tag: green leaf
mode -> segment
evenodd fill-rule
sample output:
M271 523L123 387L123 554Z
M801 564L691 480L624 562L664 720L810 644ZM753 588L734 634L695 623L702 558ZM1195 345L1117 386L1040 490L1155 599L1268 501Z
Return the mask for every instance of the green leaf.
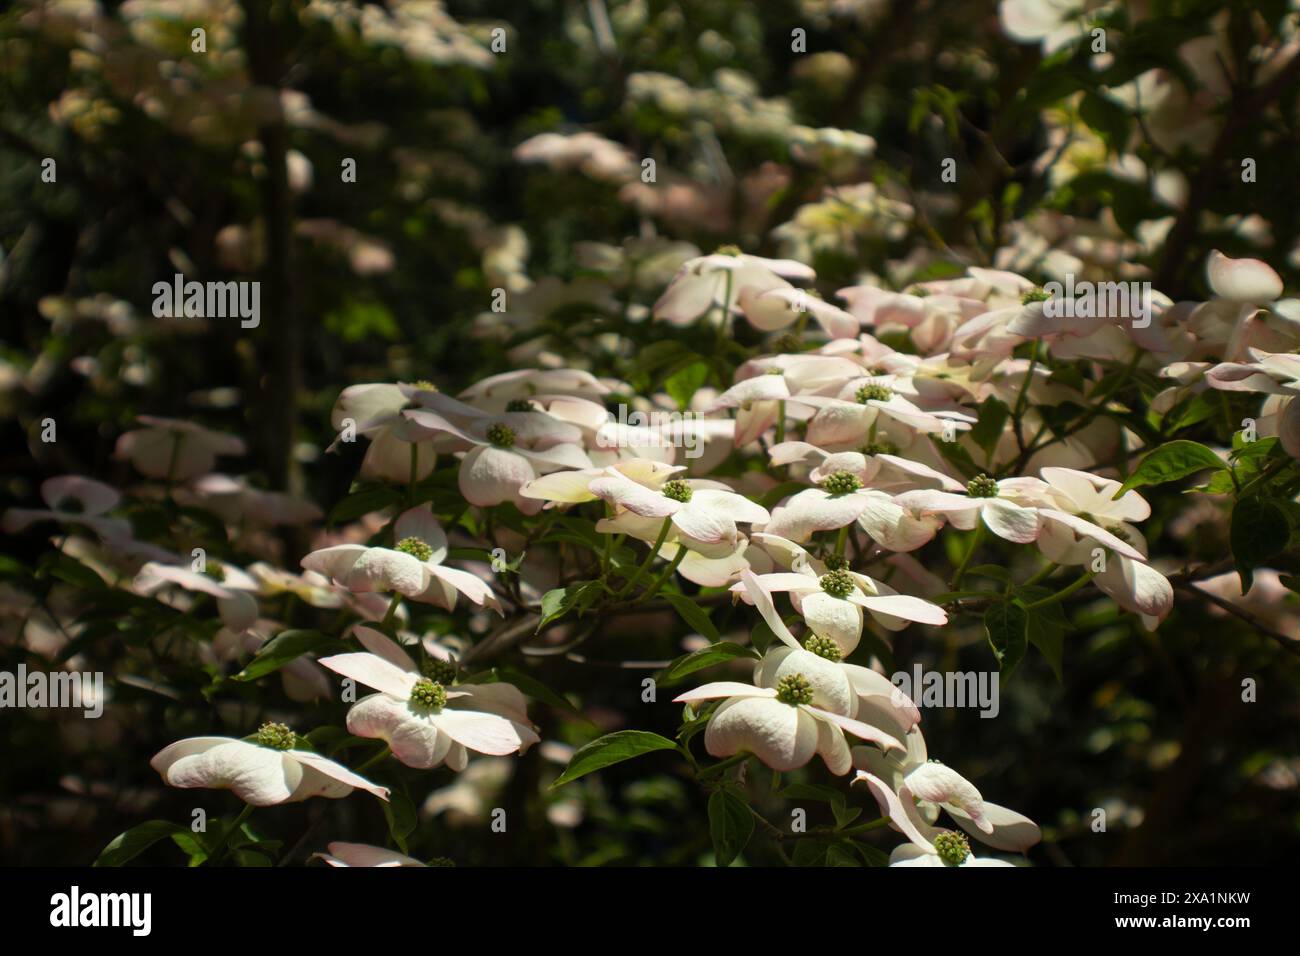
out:
M389 800L380 802L391 836L403 853L408 853L407 837L414 831L418 823L416 808L408 795L398 789L390 789Z
M1115 494L1112 500L1117 500L1130 489L1143 486L1161 484L1177 480L1206 469L1222 470L1227 467L1225 462L1212 450L1198 443L1185 440L1175 440L1156 449L1147 455Z
M96 867L117 867L122 866L159 841L180 833L188 834L189 831L177 824L164 820L152 820L131 828L114 838L103 850L92 865Z
M747 845L752 836L755 825L753 816L746 802L726 788L712 792L708 802L709 827L717 864L720 868L730 866Z
M321 632L312 630L286 630L279 634L261 648L252 660L233 679L240 681L252 681L276 670L306 653L336 640Z
M993 448L1001 438L1006 423L1010 415L1010 410L1006 403L995 397L988 397L980 407L978 421L971 429L970 436L987 455L991 454Z
M1046 658L1058 681L1063 681L1063 658L1064 638L1071 624L1059 602L1036 608L1026 608L1027 621L1026 628L1026 637ZM1054 593L1052 589L1040 586L1021 587L1017 591L1019 602L1026 605L1050 596Z
M1286 548L1290 535L1290 525L1285 510L1272 501L1252 496L1238 501L1231 512L1230 543L1240 579L1243 594L1249 592L1253 584L1253 571L1273 556Z
M1027 648L1027 638L1026 634L1028 615L1024 608L1013 601L991 605L984 614L983 621L990 645L998 662L1003 680L1009 678L1023 658Z
M401 492L392 486L377 486L363 489L350 494L337 503L328 515L327 524L331 526L351 521L384 508L400 500Z
M576 582L564 588L552 589L544 595L541 604L541 618L537 626L537 632L573 609L581 611L589 607L604 590L600 581Z
M669 602L686 623L693 629L713 642L720 641L720 635L711 620L707 612L692 599L684 595L670 592L660 592L660 596Z
M684 410L688 408L692 398L708 379L709 373L709 367L705 362L699 361L688 365L676 372L667 379L664 384L665 391L677 404L680 409Z
M690 674L726 661L742 658L757 659L757 655L751 648L728 642L719 642L682 656L672 662L659 678L661 684L670 685Z
M625 730L609 734L587 744L574 753L561 776L552 784L552 788L558 787L605 767L648 753L663 750L675 750L677 746L674 742L657 734L645 731Z

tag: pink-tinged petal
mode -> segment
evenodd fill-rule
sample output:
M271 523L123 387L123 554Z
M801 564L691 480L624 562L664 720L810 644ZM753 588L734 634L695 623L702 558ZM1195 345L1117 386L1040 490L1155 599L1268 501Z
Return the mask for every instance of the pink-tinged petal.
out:
M923 515L918 517L897 505L896 501L886 494L872 491L859 494L864 502L863 511L858 520L859 525L879 544L885 549L896 552L908 552L916 549L931 541L944 522L940 515Z
M312 752L291 750L285 752L285 756L293 759L316 773L346 788L349 793L352 788L363 790L387 802L390 791L386 788L372 783L341 764ZM337 793L339 787L329 786L325 789L305 775L303 783L295 793L294 798L300 799L310 795L333 796ZM347 793L338 793L340 797Z
M882 614L908 621L938 626L948 623L947 613L939 606L919 598L901 594L873 596L857 593L850 594L848 599L875 614Z
M833 775L842 776L852 769L852 755L842 730L829 722L816 721L818 734L817 751Z
M819 488L811 488L800 492L774 510L765 532L797 542L805 542L816 532L839 529L853 523L861 514L868 501L863 495L855 493L833 495Z
M494 446L480 446L470 451L461 462L458 477L458 489L469 503L482 507L488 507L514 500L521 486L535 477L536 473L529 461L514 449L499 448Z
M894 500L899 506L911 510L950 515L973 512L979 510L983 499L973 498L944 491L929 489L918 489L897 495Z
M921 714L915 703L885 676L863 666L844 663L841 665L849 679L854 692L860 697L878 702L880 706L887 706L893 711L904 732L909 732L920 722Z
M1032 820L1010 809L985 801L983 805L983 817L993 827L991 832L984 831L959 807L952 805L946 807L947 811L962 828L989 846L995 849L1011 852L1024 852L1041 841L1041 830Z
M761 579L747 569L740 572L741 584L749 600L758 610L764 621L778 639L788 646L798 649L800 646L777 612L770 592L765 588Z
M818 739L817 721L802 709L770 699L734 698L724 702L710 719L705 732L705 748L714 757L728 757L743 751L753 753L767 766L780 771L792 770L805 765L817 751Z
M408 698L420 675L407 670L384 658L371 653L354 652L320 658L318 662L323 666L368 687L404 700Z
M463 594L474 604L495 610L500 614L504 614L501 605L490 585L477 576L467 571L439 565L429 569L431 578L447 584L457 592ZM423 594L414 596L414 600L423 601L430 595L427 589ZM430 581L430 588L434 587L434 580Z
M427 714L413 712L406 701L381 693L368 696L357 702L348 712L346 723L348 731L357 736L385 741L396 758L404 765L418 769L432 769L449 760L451 752L456 745L450 736L439 731Z
M956 806L964 812L982 833L988 834L993 832L993 824L985 817L983 800L977 788L956 771L946 765L930 760L907 773L903 796L908 792L925 801L946 806Z
M1217 296L1237 302L1248 303L1261 303L1270 302L1280 298L1283 292L1283 284L1279 275L1266 262L1251 258L1233 259L1214 249L1210 254L1207 264L1207 277L1212 288Z
M184 568L151 561L145 564L137 574L132 584L134 590L142 594L149 594L169 584L177 585L188 590L201 592L220 599L231 597L232 591L207 575Z
M791 592L814 591L820 590L821 586L817 577L813 575L790 572L777 572L758 576L762 587L769 592ZM743 584L737 584L730 589L735 593L746 594Z
M335 580L343 580L367 549L365 546L356 544L344 544L314 551L302 558L301 565L306 570L313 571Z
M589 486L592 480L605 474L604 470L592 469L556 472L530 480L520 487L519 492L523 497L565 503L578 503L597 499L595 495L590 491Z
M1174 598L1173 588L1166 577L1148 564L1118 556L1107 562L1106 569L1094 576L1093 583L1126 610L1162 620L1172 609Z
M512 450L531 461L542 466L540 470L545 471L560 469L591 469L593 464L586 452L577 444L558 444L548 448L541 449L517 446Z
M723 409L749 406L757 402L780 401L790 398L790 390L783 376L777 375L760 374L739 382L721 394L706 410L706 414Z
M1017 543L1030 543L1038 538L1040 526L1040 512L1036 509L1023 507L1001 499L987 499L981 509L981 515L985 524L998 536Z
M428 572L424 564L412 555L391 548L373 547L365 550L346 574L338 579L340 584L355 592L396 591L409 597L423 592L427 584Z
M948 475L922 463L897 456L883 453L874 456L879 460L912 476L934 481L944 490L956 492L963 490L963 485Z
M115 489L101 482L78 476L60 476L48 479L42 483L41 492L42 497L50 507L56 510L68 510L59 506L70 499L80 504L80 515L91 517L103 514L118 504L121 496Z
M863 611L854 601L838 598L819 590L801 595L799 608L809 629L815 634L835 641L842 654L846 656L855 650L861 638L863 622Z
M861 781L867 784L878 804L882 814L890 818L895 828L921 849L930 853L934 852L932 841L921 831L924 825L910 800L906 801L880 778L868 772L860 770L856 773L855 782Z
M770 514L766 509L740 494L728 490L713 488L703 488L696 486L693 491L693 495L688 510L699 510L706 509L724 514L734 523L764 523L770 520Z
M775 689L783 678L801 674L809 683L813 692L812 706L851 717L856 710L857 699L847 675L839 663L830 661L801 648L773 646L755 667L754 683Z
M611 476L593 480L589 486L592 493L598 497L613 504L616 509L626 510L640 516L661 518L673 514L682 508L682 503L661 494L622 476Z
M336 841L328 844L328 854L315 854L330 865L338 867L383 867L398 866L421 867L426 866L421 861L389 849L365 844Z
M218 738L199 738L189 741L182 741L156 755L152 763L168 785L180 788L231 789L238 797L253 806L270 806L290 801L296 788L301 781L301 769L292 761L285 761L283 752L262 747L243 741ZM218 741L215 745L198 747L196 741Z
M1097 525L1082 518L1055 509L1043 508L1038 510L1044 519L1054 521L1065 525L1080 535L1095 540L1121 555L1139 562L1145 562L1145 555L1113 534Z
M812 459L819 461L827 457L827 452L810 443L799 441L786 441L769 447L769 462L774 466L780 466Z
M446 709L431 716L431 720L440 731L467 748L481 753L500 756L518 752L527 745L512 721L496 714L481 712Z
M904 750L903 745L893 736L878 728L852 718L808 705L802 705L802 708L820 720L828 721L843 730L859 738L879 745L888 750Z
M437 565L445 559L447 551L447 537L440 523L434 515L428 505L420 505L404 512L398 517L394 527L394 541L400 541L409 537L414 537L428 544L434 553L426 560Z
M382 659L403 671L418 674L419 667L403 648L380 631L363 625L357 625L352 628L352 633L369 653Z
M777 695L775 689L758 687L740 682L724 681L706 684L684 693L673 699L678 703L691 703L696 701L729 697L748 697L773 698Z
M704 275L688 272L685 265L653 306L652 313L656 319L669 322L676 325L686 325L695 321L714 305L716 300L722 296L724 287L724 277L715 271Z
M735 523L728 516L709 509L693 507L693 500L672 514L671 520L680 533L693 540L705 544L725 543L724 553L728 553L732 550L738 534ZM718 557L722 554L712 554L710 556Z

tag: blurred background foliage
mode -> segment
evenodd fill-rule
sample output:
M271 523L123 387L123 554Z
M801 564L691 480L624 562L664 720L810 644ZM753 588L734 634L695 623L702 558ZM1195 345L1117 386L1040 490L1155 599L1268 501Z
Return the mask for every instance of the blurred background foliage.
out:
M654 389L667 377L641 350L667 336L644 322L627 349L602 342L602 316L643 314L685 255L725 243L811 262L824 293L867 278L895 287L988 264L1046 280L1068 266L1094 278L1146 278L1175 300L1207 297L1201 266L1210 248L1267 259L1293 290L1300 275L1295 157L1300 146L1297 9L1286 1L1158 0L1124 3L969 0L556 0L354 3L337 0L25 0L0 13L0 465L5 498L31 502L42 477L71 472L129 484L113 443L139 413L185 417L250 439L245 473L255 485L299 491L327 508L348 493L362 450L327 455L330 406L346 384L427 378L451 393L492 372L536 365L575 365ZM1062 682L1036 657L1006 687L997 721L965 709L927 713L925 732L990 797L1042 822L1048 839L1030 855L1037 864L1286 862L1297 852L1300 677L1295 660L1236 621L1182 601L1156 637L1142 632L1104 600L1077 608ZM418 792L394 803L426 854L471 863L695 863L711 858L704 798L670 754L645 757L548 793L566 756L543 747L516 761L478 760L460 777L439 770L417 826ZM142 814L185 819L195 795L162 789L146 760L165 741L212 728L192 703L211 683L199 665L117 687L136 718L72 727L45 713L4 713L0 766L0 856L10 863L85 863ZM670 612L612 629L595 660L552 681L545 662L531 673L581 703L582 715L537 705L544 740L576 744L625 725L673 735L675 707L638 708L641 674L615 662L676 655ZM259 812L257 827L303 855L338 835L383 844L390 829L369 801L317 801L298 807ZM260 279L262 323L153 318L151 286L179 272L194 280ZM933 648L900 638L893 664L987 670L988 650L979 639ZM1209 561L1226 554L1220 521L1162 538L1161 551ZM174 622L125 599L101 607L139 639ZM1188 500L1175 491L1153 496L1152 540L1187 515ZM526 822L498 837L485 824L493 805ZM227 707L260 707L252 688L221 687ZM343 705L316 703L312 726L342 725ZM757 785L754 804L777 820L789 807ZM16 561L35 561L39 542L29 537L6 547ZM176 863L177 848L160 843L140 860ZM1239 706L1244 677L1258 681L1259 704ZM539 134L595 134L578 149ZM489 311L494 289L511 296L507 316ZM57 444L38 440L43 419L58 421ZM811 824L830 821L830 808L809 803ZM1092 829L1094 807L1108 810L1107 832ZM3 648L8 670L25 657L12 643ZM1241 178L1242 160L1255 160L1257 180ZM825 861L812 840L800 861ZM750 862L772 862L756 841Z

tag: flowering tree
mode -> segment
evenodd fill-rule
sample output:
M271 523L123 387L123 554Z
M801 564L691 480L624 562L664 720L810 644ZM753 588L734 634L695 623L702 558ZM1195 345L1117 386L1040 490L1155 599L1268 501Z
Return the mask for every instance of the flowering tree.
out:
M1128 5L1009 0L933 25L881 4L702 5L596 3L565 15L570 54L540 49L546 4L487 21L419 3L127 3L115 11L69 1L22 4L2 22L5 47L25 62L51 61L68 81L45 115L0 133L29 164L41 223L102 183L140 208L138 248L113 250L110 211L79 233L62 284L41 275L29 246L52 256L50 231L3 232L10 300L27 323L0 366L22 445L0 595L6 665L50 677L40 704L25 677L6 706L35 708L15 747L47 749L75 806L113 799L98 863L403 866L485 861L937 866L1164 860L1228 851L1162 846L1225 727L1270 728L1300 657L1300 306L1295 298L1294 203L1268 207L1297 132L1297 11L1188 3L1175 14ZM1296 788L1293 727L1224 772L1243 795L1228 840L1255 838L1264 788ZM168 158L130 170L142 144L174 147L207 171L188 183ZM92 722L40 722L34 711L56 706L59 674ZM868 59L868 37L911 37L921 51ZM43 95L36 70L5 81L15 103ZM582 124L551 107L585 89ZM391 101L374 106L382 69L393 63ZM150 317L137 275L162 280ZM302 75L332 63L355 84ZM1184 720L1159 723L1167 698ZM104 752L130 761L106 775Z

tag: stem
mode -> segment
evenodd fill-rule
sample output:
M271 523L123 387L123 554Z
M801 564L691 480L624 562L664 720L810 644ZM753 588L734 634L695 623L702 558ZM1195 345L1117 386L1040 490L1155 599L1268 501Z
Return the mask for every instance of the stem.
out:
M778 401L778 408L776 426L775 443L780 444L784 442L785 438L785 432L786 404L784 400Z
M687 549L679 546L678 552L657 578L652 583L650 587L633 603L640 604L655 596L666 581L678 567L687 553Z
M385 745L380 751L357 768L355 772L359 774L390 755L391 751L389 746Z
M648 569L653 562L664 542L671 526L671 516L665 518L655 542L645 559L638 567L632 576L621 590L617 593L616 598L621 598L628 594Z
M977 523L971 544L964 557L955 571L951 586L954 590L958 588L975 553L982 543L985 533L985 528L981 518Z
M395 592L385 615L381 623L381 627L386 628L390 627L402 597L400 593Z
M1036 584L1046 578L1060 566L1054 562L1049 562L1046 566L1022 583L1022 587Z
M1032 609L1060 602L1089 583L1095 575L1095 572L1088 571L1056 593L1041 600L1025 605L1026 609Z

